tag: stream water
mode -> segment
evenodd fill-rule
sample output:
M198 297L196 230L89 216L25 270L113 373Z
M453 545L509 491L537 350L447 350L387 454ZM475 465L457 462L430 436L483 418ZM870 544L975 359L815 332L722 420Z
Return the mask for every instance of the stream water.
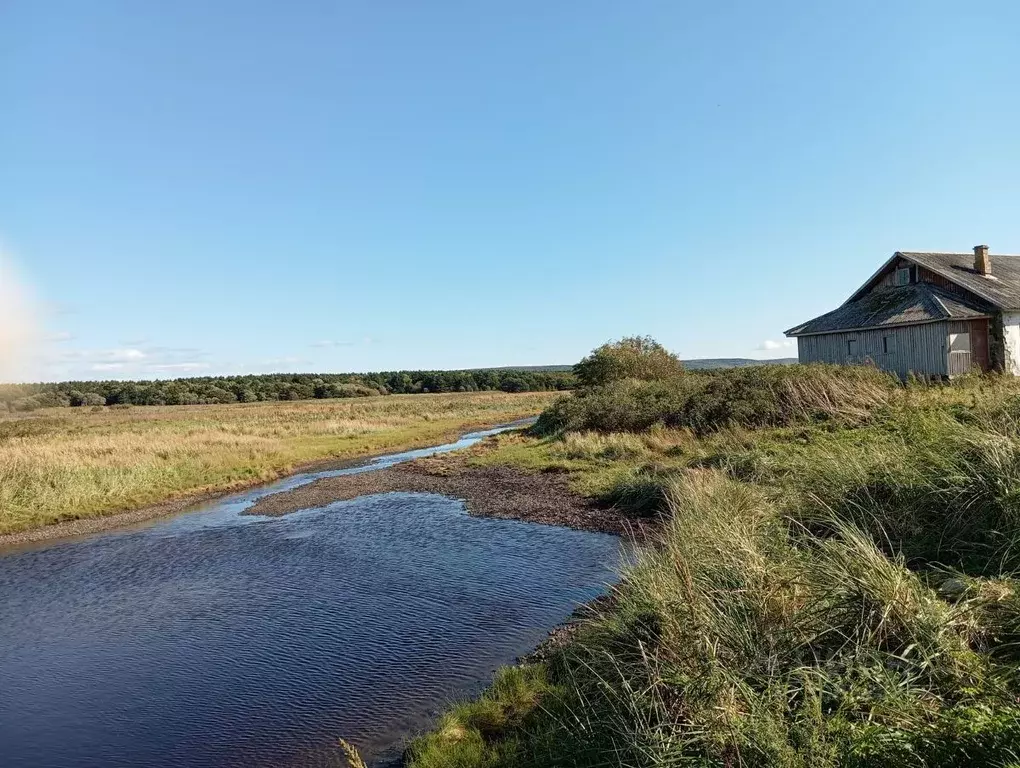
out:
M621 543L614 536L468 515L460 500L431 494L392 493L363 497L273 519L239 514L259 497L328 475L366 471L425 454L465 447L494 429L445 446L386 457L360 467L301 475L214 502L196 511L135 528L0 552L0 766L60 768L103 766L340 766L338 736L357 743L374 766L393 763L408 735L427 726L448 700L479 691L495 668L530 650L579 603L597 596L612 579Z

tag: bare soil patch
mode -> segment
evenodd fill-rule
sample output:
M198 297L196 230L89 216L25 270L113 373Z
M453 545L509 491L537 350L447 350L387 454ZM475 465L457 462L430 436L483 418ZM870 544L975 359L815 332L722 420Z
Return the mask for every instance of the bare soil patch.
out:
M441 494L464 500L470 513L481 516L565 526L577 529L622 534L628 529L627 518L614 510L596 506L570 490L567 477L560 473L527 473L513 467L499 466L471 466L466 455L457 454L425 458L376 471L322 479L301 487L262 498L244 513L258 515L280 515L367 495L395 492L417 492Z

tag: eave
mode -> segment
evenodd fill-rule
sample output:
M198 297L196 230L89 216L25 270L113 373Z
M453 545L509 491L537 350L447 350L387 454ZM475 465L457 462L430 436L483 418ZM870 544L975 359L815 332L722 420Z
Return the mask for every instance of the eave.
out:
M804 333L796 333L796 328L784 332L785 337L796 338L810 336L821 336L845 333L851 333L875 330L892 329L946 322L967 322L971 320L990 319L993 315L979 315L966 318L940 318L915 322L854 327Z

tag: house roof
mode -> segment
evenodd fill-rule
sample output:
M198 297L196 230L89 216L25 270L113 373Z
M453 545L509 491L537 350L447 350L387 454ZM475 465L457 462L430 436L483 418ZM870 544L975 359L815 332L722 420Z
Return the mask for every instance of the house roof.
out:
M1020 255L991 254L992 276L983 275L974 270L974 253L896 252L877 272L848 299L847 303L855 301L869 289L878 277L884 273L892 263L902 258L919 265L945 278L984 299L999 309L1020 309Z
M908 285L880 288L855 301L851 300L832 311L786 331L787 336L797 336L844 331L897 326L939 321L986 317L995 312L995 307L989 302L956 294L929 283L913 283Z
M903 252L902 256L944 277L990 302L1000 309L1020 309L1020 256L990 254L992 269L990 277L982 275L973 268L974 254L912 252Z

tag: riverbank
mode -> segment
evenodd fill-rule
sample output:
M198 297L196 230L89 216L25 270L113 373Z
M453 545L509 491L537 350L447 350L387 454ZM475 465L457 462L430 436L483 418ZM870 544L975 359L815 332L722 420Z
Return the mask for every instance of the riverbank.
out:
M555 396L551 393L467 393L452 395L394 396L353 400L105 410L93 413L82 409L0 421L0 546L76 535L110 529L182 512L193 506L304 471L327 469L379 455L426 447L453 440L466 432L533 416Z
M493 450L497 443L488 441L478 447L454 454L432 456L374 471L320 479L297 488L263 497L242 514L276 516L370 495L395 492L430 493L462 499L472 515L564 526L581 530L621 534L628 528L628 519L613 508L598 505L573 491L566 476L556 472L531 472L515 466L479 464L477 460Z

